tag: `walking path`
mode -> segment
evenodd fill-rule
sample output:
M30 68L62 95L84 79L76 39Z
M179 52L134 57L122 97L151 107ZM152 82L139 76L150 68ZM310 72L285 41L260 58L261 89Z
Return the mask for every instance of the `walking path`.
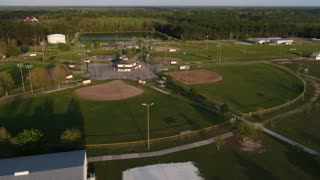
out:
M307 107L315 102L316 102L320 95L320 86L319 82L315 81L318 79L314 77L312 77L309 79L312 84L313 85L315 89L312 97L307 103L297 108L287 112L279 114L279 115L274 116L271 118L264 121L264 124L270 121L277 119L283 118L300 112L303 112ZM319 78L318 80L320 81Z
M254 123L241 117L234 114L233 115L233 116L240 120L244 121L244 122L252 125L256 127L256 128L260 128L263 132L273 137L289 144L294 146L299 147L305 151L306 152L312 155L317 155L320 153L316 151L301 144L287 138L286 137L279 134L266 128L260 123Z
M203 146L214 143L215 141L218 137L224 139L234 136L232 132L228 132L219 136L205 140L197 142L190 144L185 145L167 149L158 151L151 152L137 153L128 154L114 155L101 156L88 158L88 162L108 161L115 160L131 159L138 158L156 157L160 156L173 153L178 152Z
M170 93L170 92L163 90L154 86L151 86L151 88L162 93L169 95Z

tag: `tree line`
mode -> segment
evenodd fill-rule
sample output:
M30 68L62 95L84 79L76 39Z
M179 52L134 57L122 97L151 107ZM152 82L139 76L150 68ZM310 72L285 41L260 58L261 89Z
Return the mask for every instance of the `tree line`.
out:
M14 39L19 46L32 45L35 41L39 42L46 38L46 34L59 33L67 35L69 39L73 38L76 32L104 32L127 31L158 31L171 36L185 40L196 40L211 39L239 39L251 37L266 36L274 36L289 37L293 36L304 37L320 37L320 14L318 9L280 9L282 8L249 9L233 8L235 9L211 8L119 8L113 9L107 8L103 9L81 9L74 8L72 9L53 9L31 10L7 10L0 13L0 39L8 44L8 39ZM25 23L18 20L27 16L36 16L40 19L38 23Z

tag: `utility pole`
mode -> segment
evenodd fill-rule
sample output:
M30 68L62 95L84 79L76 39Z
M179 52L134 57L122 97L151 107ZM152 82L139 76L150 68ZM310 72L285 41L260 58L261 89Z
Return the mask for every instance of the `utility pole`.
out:
M150 124L149 119L150 121L149 117L149 114L150 108L153 104L154 106L154 103L146 104L148 103L143 103L142 105L147 107L147 146L149 151L150 149Z
M24 79L22 71L23 65L24 64L21 63L17 64L17 67L20 68L20 72L21 76L22 84L23 93L25 93L25 88Z
M31 65L26 65L25 67L28 69L29 73L30 87L31 92L33 95L33 89L32 82L32 78L30 68L31 70L33 66Z

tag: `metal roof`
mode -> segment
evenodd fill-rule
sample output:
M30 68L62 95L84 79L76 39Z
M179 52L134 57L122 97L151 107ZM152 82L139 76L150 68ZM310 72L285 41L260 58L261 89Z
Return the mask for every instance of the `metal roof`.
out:
M4 159L0 159L0 173L0 179L4 178L5 179L12 179L13 175L18 172L29 171L29 175L20 176L19 178L26 179L30 179L30 176L34 174L38 177L42 176L43 178L47 174L51 174L55 172L61 171L58 173L56 173L56 177L60 173L70 176L73 175L69 173L73 173L77 172L80 173L79 175L83 174L83 169L81 173L82 168L86 162L86 153L85 150L75 151L69 152L48 154L31 156L20 157L14 158ZM33 177L32 179L41 179ZM67 172L60 172L64 170ZM2 176L7 176L5 177L1 177Z

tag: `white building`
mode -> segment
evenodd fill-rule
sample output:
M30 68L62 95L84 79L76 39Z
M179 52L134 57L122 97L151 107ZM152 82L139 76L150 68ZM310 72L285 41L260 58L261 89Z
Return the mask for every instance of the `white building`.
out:
M276 44L280 44L291 45L293 42L293 40L289 39L274 39L276 40L271 40L272 43Z
M121 61L117 64L117 71L122 72L130 72L141 67L142 66L133 61L125 60L123 60Z
M312 59L316 60L320 60L320 51L318 52L314 52L312 55Z
M55 44L62 43L66 43L66 36L62 34L50 34L52 35L48 35L47 38L49 44Z
M15 158L3 159L0 160L0 179L3 180L58 180L87 180L87 162L86 153L83 149L79 151L73 151L69 152L48 154L31 156L19 157Z

